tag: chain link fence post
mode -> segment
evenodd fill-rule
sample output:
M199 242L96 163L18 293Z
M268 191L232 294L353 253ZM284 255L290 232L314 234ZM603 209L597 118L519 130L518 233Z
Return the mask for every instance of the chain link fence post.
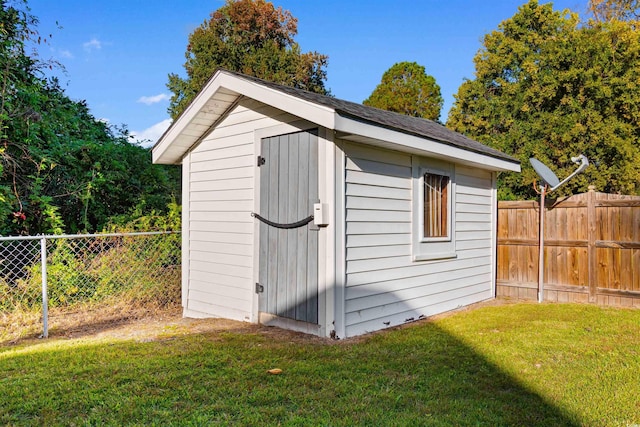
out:
M42 338L48 338L48 299L47 276L47 258L46 237L43 236L40 241L41 262L42 290L42 303L43 325L43 331Z
M180 313L181 241L179 232L138 232L134 233L108 233L89 235L51 235L0 237L0 343L12 342L21 337L35 337L48 338L51 332L57 334L78 329L150 316Z

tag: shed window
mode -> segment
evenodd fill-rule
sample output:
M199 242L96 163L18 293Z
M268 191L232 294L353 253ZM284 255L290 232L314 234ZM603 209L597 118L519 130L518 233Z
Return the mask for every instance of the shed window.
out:
M455 243L456 193L455 165L441 160L417 157L412 157L412 198L413 202L412 211L412 257L414 261L430 261L456 257Z
M423 237L428 238L448 237L449 231L449 188L450 180L449 176L426 172L423 177L424 184L423 215Z

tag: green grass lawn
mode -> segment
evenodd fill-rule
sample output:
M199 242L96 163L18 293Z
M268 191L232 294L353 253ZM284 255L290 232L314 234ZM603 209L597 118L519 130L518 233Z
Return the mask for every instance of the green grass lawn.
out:
M437 320L337 343L290 334L273 334L273 329L255 327L237 331L186 334L183 330L167 329L159 339L144 341L128 339L55 339L45 342L0 347L0 425L255 425L345 426L358 425L427 426L431 425L542 426L582 425L599 426L629 426L640 424L640 310L606 309L586 305L520 304L486 307L457 313ZM270 375L265 371L281 367L282 375Z

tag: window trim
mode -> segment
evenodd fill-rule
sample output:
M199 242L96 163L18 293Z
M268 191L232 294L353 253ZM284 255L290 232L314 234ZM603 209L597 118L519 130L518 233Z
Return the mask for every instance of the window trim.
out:
M451 240L451 204L452 182L452 178L450 173L439 170L435 170L432 168L428 168L420 170L420 201L419 199L420 206L418 214L419 214L420 236L421 242L426 242L447 241ZM446 228L444 236L425 236L425 203L426 199L425 189L426 191L425 176L428 174L448 177L447 189L446 212Z
M412 255L413 261L425 261L446 259L458 257L455 250L455 204L456 192L455 165L444 161L412 156L412 219L413 223L412 230ZM447 235L443 237L424 237L424 176L428 173L436 174L449 177L447 208Z

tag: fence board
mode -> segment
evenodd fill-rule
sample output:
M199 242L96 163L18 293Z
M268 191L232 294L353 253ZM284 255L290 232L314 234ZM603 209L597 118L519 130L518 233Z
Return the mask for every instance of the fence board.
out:
M632 290L635 291L640 292L640 249L634 249L632 257L632 274L633 276L632 281Z
M628 250L620 250L620 283L621 289L626 290L633 291L632 282L632 266L631 262L632 256L632 251Z
M590 192L548 202L545 211L545 266L544 271L545 299L551 301L566 301L587 302L611 305L640 306L640 197ZM518 299L536 299L538 282L538 202L511 202L500 202L498 208L497 255L497 295Z

